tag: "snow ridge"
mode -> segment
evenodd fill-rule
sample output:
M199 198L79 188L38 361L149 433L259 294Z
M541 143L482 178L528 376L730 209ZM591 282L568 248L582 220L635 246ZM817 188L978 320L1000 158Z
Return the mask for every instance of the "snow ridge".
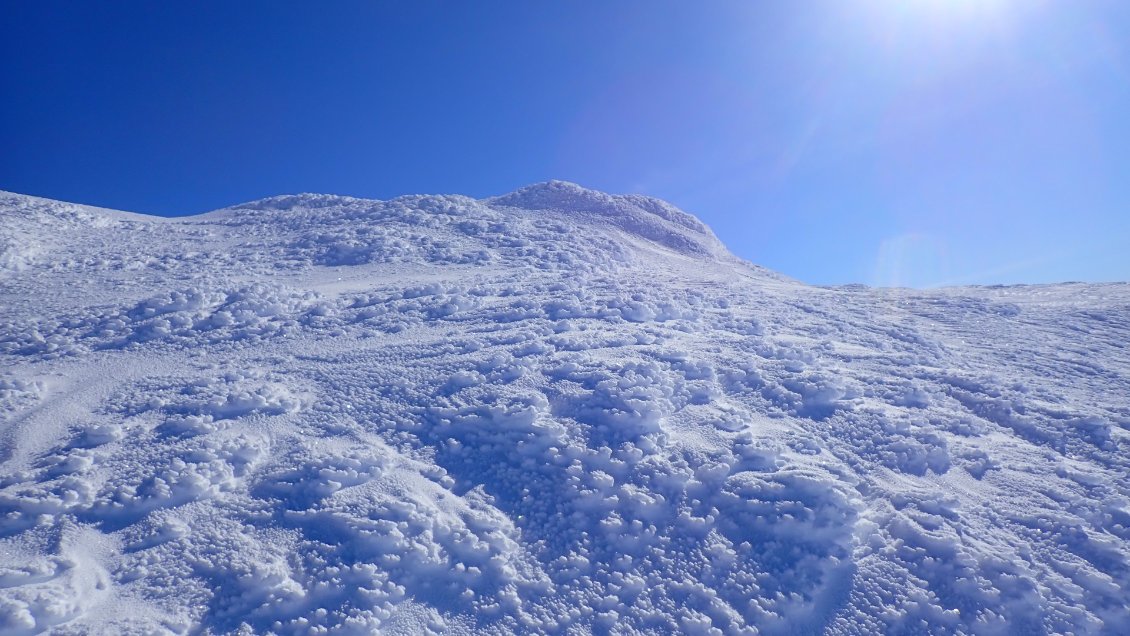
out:
M1130 286L1122 284L948 289L924 292L805 286L733 258L700 221L654 198L605 194L551 181L481 201L458 195L410 196L381 201L312 194L273 197L194 217L160 219L8 194L0 200L0 634L74 633L477 634L919 634L1119 633L1130 601L1130 410L1125 399L1130 376Z
M550 181L525 187L509 194L485 200L489 205L530 210L549 210L613 227L658 243L675 251L697 256L717 255L725 250L709 228L696 218L660 200L640 195L611 195L587 189L569 182Z

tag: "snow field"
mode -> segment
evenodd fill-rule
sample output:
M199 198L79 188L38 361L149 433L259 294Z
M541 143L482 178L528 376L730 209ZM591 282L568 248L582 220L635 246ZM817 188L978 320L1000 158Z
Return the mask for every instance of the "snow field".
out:
M1130 603L1130 501L1127 454L1130 292L1124 284L920 291L806 287L732 258L699 221L652 198L610 196L555 181L482 202L458 196L408 197L382 202L318 195L278 197L187 219L160 220L11 195L1 201L2 231L42 248L0 277L0 633L454 633L942 634L1118 633Z

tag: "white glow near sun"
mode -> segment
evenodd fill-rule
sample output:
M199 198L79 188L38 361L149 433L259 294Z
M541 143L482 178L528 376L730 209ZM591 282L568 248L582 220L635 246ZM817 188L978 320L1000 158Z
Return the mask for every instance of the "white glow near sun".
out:
M855 14L867 24L866 28L877 34L886 47L894 46L899 52L888 50L888 54L896 55L907 50L939 49L938 54L958 53L969 44L968 38L1005 38L1016 29L1026 14L1039 7L1039 0L871 0L855 7L864 7L865 11Z
M897 3L901 9L905 11L924 14L928 17L940 20L946 20L973 21L987 19L994 19L1004 13L1010 3L1008 0L902 0Z

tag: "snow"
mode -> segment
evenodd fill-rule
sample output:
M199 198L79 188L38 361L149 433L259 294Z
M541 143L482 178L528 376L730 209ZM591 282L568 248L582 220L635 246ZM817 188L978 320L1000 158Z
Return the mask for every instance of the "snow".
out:
M0 634L137 633L420 634L424 633L953 634L1119 633L1130 614L1130 350L1130 286L1117 283L926 290L810 287L734 258L701 221L654 198L605 194L551 181L499 197L409 196L385 202L312 194L275 197L193 217L166 219L1 193L0 210Z

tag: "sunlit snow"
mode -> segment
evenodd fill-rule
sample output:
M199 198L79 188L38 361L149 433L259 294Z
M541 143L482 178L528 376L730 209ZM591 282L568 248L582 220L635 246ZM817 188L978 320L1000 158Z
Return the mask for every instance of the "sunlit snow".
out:
M323 195L280 196L194 217L165 219L0 193L0 633L561 634L956 634L1117 633L1130 625L1130 285L1082 285L912 290L810 287L735 258L699 220L653 198L604 194L552 181L483 201L460 196L408 196L384 202Z

